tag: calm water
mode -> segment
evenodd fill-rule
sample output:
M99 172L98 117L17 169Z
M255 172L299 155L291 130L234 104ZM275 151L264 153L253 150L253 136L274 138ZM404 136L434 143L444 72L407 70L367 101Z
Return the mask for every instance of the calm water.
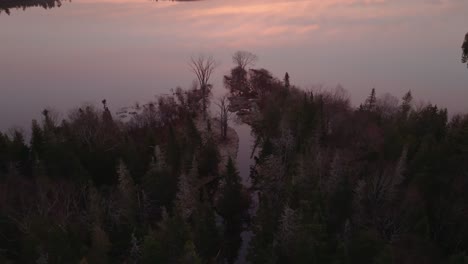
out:
M43 107L54 107L62 112L84 102L98 102L105 98L115 108L149 100L156 94L168 93L177 86L188 87L194 79L187 66L188 57L201 52L213 54L221 63L213 80L216 86L215 95L223 94L222 77L231 67L230 54L239 49L252 51L261 57L257 65L269 69L278 76L283 76L286 71L290 72L292 82L303 87L321 84L328 86L342 85L351 92L354 103L359 103L374 86L379 93L390 92L399 97L410 88L417 98L448 106L452 112L468 111L468 69L460 63L462 39L468 30L468 0L320 0L300 1L288 0L211 0L196 2L155 2L147 0L76 0L51 10L33 8L25 10L13 10L10 16L0 13L0 129L4 130L15 125L28 126L31 118L37 117Z
M211 54L221 63L213 78L215 98L223 94L222 77L232 66L230 55L237 50L248 50L260 56L257 66L269 69L280 78L288 71L294 84L306 88L321 85L332 87L340 84L349 91L355 104L360 103L374 86L380 94L389 92L399 97L411 88L416 98L447 106L451 112L468 111L468 69L460 63L462 39L468 30L468 0L258 0L211 0L195 2L156 2L148 0L76 0L51 10L33 8L25 10L12 10L11 15L0 14L0 131L15 126L29 127L30 119L39 117L43 108L52 107L66 114L66 110L84 103L97 103L105 98L113 109L150 100L157 94L169 94L172 87L190 87L194 78L187 65L189 57L200 53ZM240 136L240 148L237 162L245 185L250 186L248 177L252 139L248 125L240 125L235 127ZM242 233L243 242L239 256L239 263L244 262L251 232Z

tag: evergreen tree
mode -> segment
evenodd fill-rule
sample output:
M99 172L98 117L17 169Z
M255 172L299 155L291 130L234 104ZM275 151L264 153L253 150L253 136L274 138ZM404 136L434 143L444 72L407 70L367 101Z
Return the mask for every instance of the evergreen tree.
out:
M200 256L204 259L210 259L216 257L220 249L221 245L221 239L217 229L215 215L214 211L211 207L208 200L206 200L198 204L196 211L194 214L193 225L193 241L197 251Z
M141 244L140 242L135 235L134 231L131 236L130 246L129 259L129 263L135 264L140 262L141 254Z
M174 173L170 171L166 162L166 158L159 146L155 146L154 157L149 166L149 170L144 174L142 181L143 183L142 188L150 201L152 201L149 210L153 211L159 210L159 208L165 208L172 209L173 203L176 196L178 185L178 178Z
M45 145L43 132L41 128L36 120L32 120L31 133L32 131L31 140L31 148L32 154L34 159L38 159L42 158L44 151L44 145Z
M220 214L226 219L228 226L232 220L234 225L240 219L242 212L245 208L243 208L242 186L240 177L236 167L235 166L233 161L229 156L228 162L226 166L226 171L223 178L224 182L223 189L223 194L218 205Z
M89 264L107 263L109 262L107 253L109 253L111 247L111 243L105 231L101 227L97 225L93 225L91 232L91 247L89 251L86 259Z
M166 254L168 252L164 252L163 244L168 243L156 236L154 231L150 231L145 237L143 242L142 249L142 254L141 263L147 264L158 263L167 263L167 259Z
M136 188L133 180L126 166L122 160L120 160L119 164L117 169L118 181L119 182L118 187L120 198L120 206L124 217L126 221L130 221L130 223L134 221L136 214Z
M367 98L365 102L364 109L371 112L375 110L376 106L376 95L375 88L372 88L371 93L368 98Z
M197 193L198 193L197 187L195 184L198 177L198 166L196 161L194 158L189 174L183 174L179 177L178 190L176 197L176 204L178 211L183 219L188 219L192 214L195 208L198 201Z
M222 195L218 203L218 211L224 220L224 243L223 254L228 263L232 263L236 260L239 249L241 245L241 239L240 234L242 230L242 218L243 214L248 207L248 202L242 194L242 186L239 174L233 160L229 157L222 182Z
M202 262L201 258L198 255L196 251L196 249L192 241L188 241L185 245L183 254L180 259L178 263L185 264L201 264Z
M284 79L284 84L286 88L289 88L290 86L290 78L288 72L286 72Z
M8 162L9 156L8 150L9 140L7 136L0 132L0 175L5 174L6 174L7 171L9 166Z
M411 91L409 91L403 96L402 100L403 100L401 107L401 110L404 116L406 117L411 109L412 105L412 101L413 99Z

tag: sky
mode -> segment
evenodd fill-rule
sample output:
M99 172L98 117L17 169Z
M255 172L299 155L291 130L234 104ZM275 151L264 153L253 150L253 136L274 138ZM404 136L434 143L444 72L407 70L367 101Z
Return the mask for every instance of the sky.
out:
M257 66L267 68L280 78L288 71L292 83L306 89L322 86L331 88L340 85L349 91L353 104L359 104L375 87L378 94L390 93L400 98L406 91L411 90L416 98L448 108L451 113L468 112L468 69L461 62L461 45L468 28L468 0L270 0L210 0L194 2L182 2L138 0L74 0L54 9L31 8L26 10L12 10L11 15L0 14L0 131L16 126L29 126L31 119L40 117L41 110L46 107L54 108L66 115L66 111L85 103L97 103L105 98L113 109L151 100L157 94L169 94L172 87L190 87L194 77L187 64L190 56L202 53L213 55L220 64L213 76L215 98L223 93L222 78L232 66L230 57L236 50L247 50L259 55Z

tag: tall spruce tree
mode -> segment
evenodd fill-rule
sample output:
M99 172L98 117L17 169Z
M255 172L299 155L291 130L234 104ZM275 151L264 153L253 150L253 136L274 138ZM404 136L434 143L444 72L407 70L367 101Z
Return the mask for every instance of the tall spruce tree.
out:
M288 72L286 72L284 79L284 84L286 88L289 88L290 86L290 77Z
M365 102L364 109L368 111L374 111L376 107L376 93L375 88L372 88L371 93L368 98L367 98Z

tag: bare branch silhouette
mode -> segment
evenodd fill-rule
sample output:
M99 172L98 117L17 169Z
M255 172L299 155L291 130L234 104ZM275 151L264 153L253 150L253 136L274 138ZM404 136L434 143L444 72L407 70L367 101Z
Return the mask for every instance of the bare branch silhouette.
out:
M197 57L192 56L189 63L189 66L192 72L196 75L201 93L202 100L203 114L206 119L206 113L208 97L210 93L212 86L209 82L212 74L217 66L217 63L213 57L200 54L202 55L195 56Z
M233 55L232 59L235 64L237 64L237 66L245 70L247 66L254 66L258 58L256 55L250 52L246 51L238 51Z

